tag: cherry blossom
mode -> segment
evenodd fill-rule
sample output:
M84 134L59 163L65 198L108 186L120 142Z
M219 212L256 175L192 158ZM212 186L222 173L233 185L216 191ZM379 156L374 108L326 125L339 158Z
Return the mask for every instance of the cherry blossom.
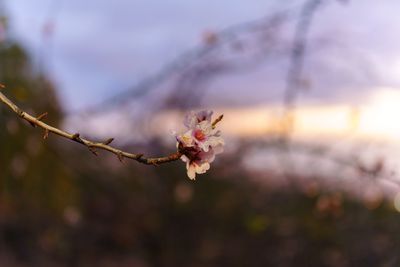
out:
M183 154L181 158L186 164L187 172L189 178L194 180L197 173L198 174L202 174L210 169L210 165L214 160L216 155L223 152L224 141L221 136L220 131L214 130L215 126L212 122L212 111L205 110L198 112L190 112L186 117L184 123L187 129L184 133L176 136L177 140L177 146Z
M203 111L196 112L192 111L186 115L185 119L184 124L188 129L194 128L195 126L201 122L205 121L210 123L211 125L211 120L213 113L213 111L205 110Z

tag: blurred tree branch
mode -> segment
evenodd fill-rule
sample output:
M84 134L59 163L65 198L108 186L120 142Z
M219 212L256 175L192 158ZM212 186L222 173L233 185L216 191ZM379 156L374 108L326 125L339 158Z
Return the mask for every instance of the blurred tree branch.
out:
M301 88L299 85L301 84L307 45L307 38L314 16L323 2L323 0L307 0L302 9L296 26L294 39L290 59L290 64L287 75L286 86L283 98L283 105L285 109L284 120L285 135L284 138L287 139L292 129L294 122L294 113L296 106L296 100Z

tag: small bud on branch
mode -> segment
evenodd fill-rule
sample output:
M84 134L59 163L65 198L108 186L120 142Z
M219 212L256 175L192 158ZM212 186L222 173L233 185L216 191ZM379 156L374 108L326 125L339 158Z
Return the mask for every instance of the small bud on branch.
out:
M212 124L212 129L215 129L217 124L223 119L224 115L222 113Z
M42 114L37 117L37 120L42 121L44 117L45 118L48 114L48 112L46 112Z
M110 138L106 140L103 144L108 145L114 141L114 138Z
M43 138L45 141L49 136L49 130L47 129L45 129L45 132Z

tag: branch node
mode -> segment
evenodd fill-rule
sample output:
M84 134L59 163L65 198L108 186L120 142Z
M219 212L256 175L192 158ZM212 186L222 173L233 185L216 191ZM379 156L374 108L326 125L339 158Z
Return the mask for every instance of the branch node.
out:
M72 135L72 139L75 141L80 142L78 143L83 143L84 145L84 143L80 137L80 134L78 133L76 133Z

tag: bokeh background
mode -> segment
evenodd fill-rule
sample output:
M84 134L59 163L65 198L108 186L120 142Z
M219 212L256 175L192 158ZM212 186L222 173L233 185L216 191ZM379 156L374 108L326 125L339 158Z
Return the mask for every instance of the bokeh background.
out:
M220 124L226 143L225 153L219 156L208 173L191 182L187 177L184 164L179 162L153 167L126 160L122 163L114 156L103 151L96 158L84 147L52 135L44 141L42 131L31 127L4 106L0 106L0 266L119 266L123 267L182 266L399 266L400 232L400 126L398 122L400 111L400 22L398 1L348 0L235 1L231 0L160 1L52 0L1 0L0 5L0 83L5 85L4 93L27 111L37 115L48 111L47 122L95 140L115 137L114 145L129 151L161 156L174 151L175 143L171 130L181 130L184 114L190 110L211 109L226 116Z

